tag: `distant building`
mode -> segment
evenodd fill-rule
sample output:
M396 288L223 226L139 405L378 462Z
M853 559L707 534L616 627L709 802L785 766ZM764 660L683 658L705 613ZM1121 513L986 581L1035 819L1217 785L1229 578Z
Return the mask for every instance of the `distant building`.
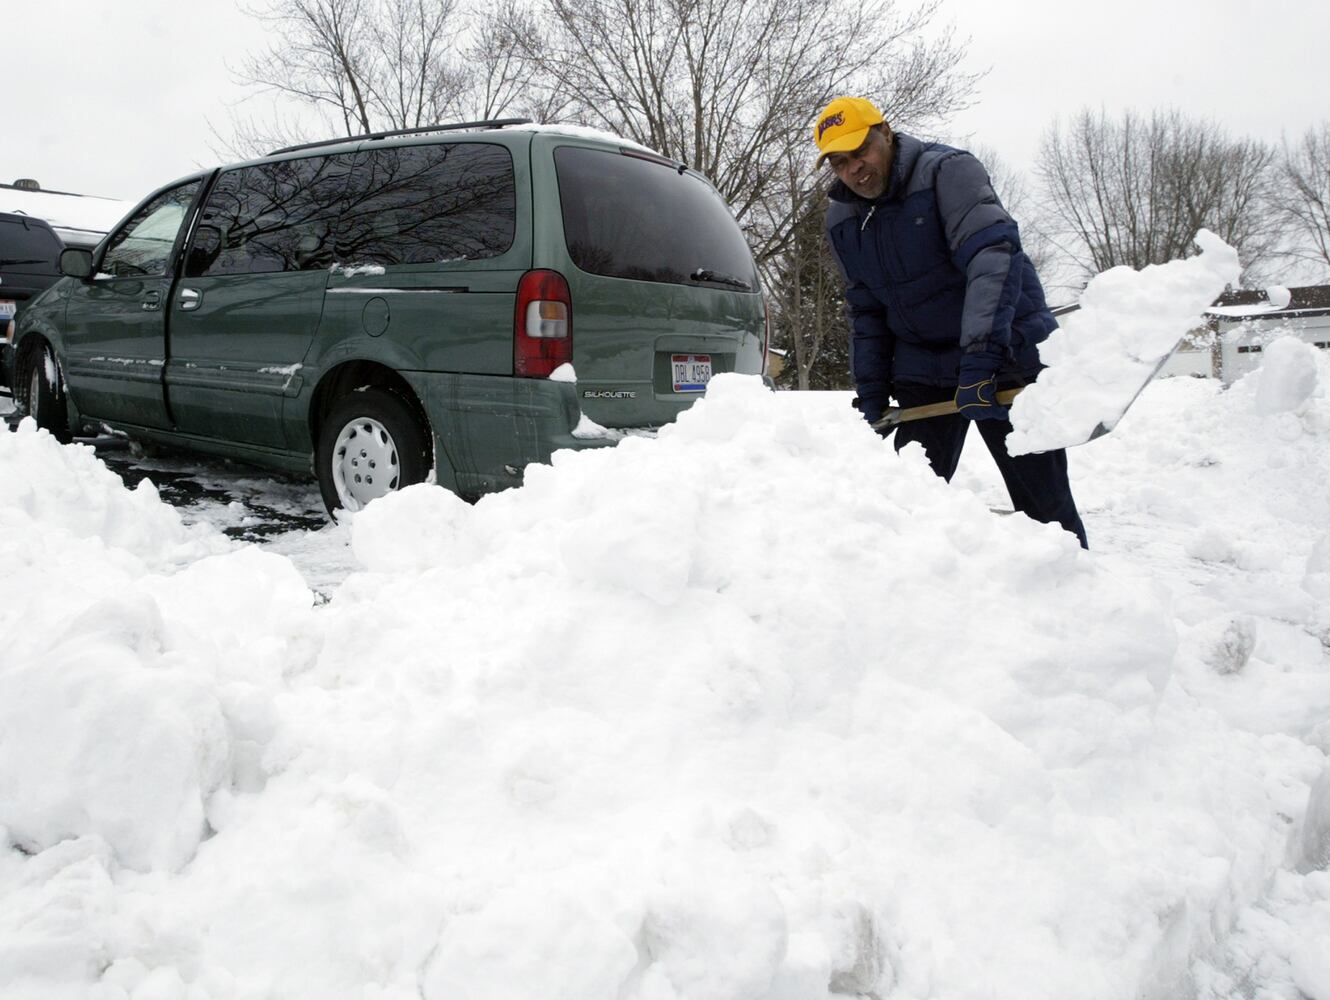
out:
M36 180L20 179L11 184L0 183L0 211L31 216L46 220L66 244L74 246L93 246L135 206L119 200L68 192L43 190Z
M1228 384L1259 367L1264 346L1280 337L1293 335L1320 349L1330 349L1330 284L1280 289L1241 290L1224 293L1206 312L1211 358L1210 373ZM1271 291L1276 301L1271 301Z

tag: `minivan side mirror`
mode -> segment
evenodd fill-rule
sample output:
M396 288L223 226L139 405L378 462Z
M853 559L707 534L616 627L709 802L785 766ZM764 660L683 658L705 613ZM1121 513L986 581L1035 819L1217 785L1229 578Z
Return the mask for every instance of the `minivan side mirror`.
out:
M92 273L92 254L89 250L82 248L67 248L61 252L59 260L59 268L62 275L83 279L88 278Z

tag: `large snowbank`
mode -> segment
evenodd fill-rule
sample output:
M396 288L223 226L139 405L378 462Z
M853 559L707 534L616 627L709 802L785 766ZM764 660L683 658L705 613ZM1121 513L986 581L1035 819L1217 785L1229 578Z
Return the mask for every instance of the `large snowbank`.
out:
M784 397L730 375L659 438L558 457L522 488L469 506L428 485L384 499L351 521L352 546L363 568L320 605L287 559L184 526L145 489L128 494L86 453L29 430L0 437L0 565L11 587L0 666L0 828L0 997L93 997L552 998L1070 997L1171 997L1236 983L1249 952L1315 1000L1330 996L1323 958L1310 943L1325 925L1329 779L1307 807L1330 745L1326 620L1330 373L1322 355L1283 348L1265 355L1270 371L1224 392L1186 381L1146 394L1116 433L1077 453L1090 531L1139 532L1139 558L1081 551L1070 534L990 510L986 498L934 478L917 448L896 456L841 399ZM1124 487L1122 469L1152 469Z

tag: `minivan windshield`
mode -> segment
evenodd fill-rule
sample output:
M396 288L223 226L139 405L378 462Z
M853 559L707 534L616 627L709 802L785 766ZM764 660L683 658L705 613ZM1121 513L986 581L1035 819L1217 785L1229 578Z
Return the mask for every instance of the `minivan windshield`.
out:
M625 152L566 146L554 151L566 244L574 263L584 271L612 277L685 284L700 284L756 292L758 280L752 254L732 214L717 192L703 180L666 162Z

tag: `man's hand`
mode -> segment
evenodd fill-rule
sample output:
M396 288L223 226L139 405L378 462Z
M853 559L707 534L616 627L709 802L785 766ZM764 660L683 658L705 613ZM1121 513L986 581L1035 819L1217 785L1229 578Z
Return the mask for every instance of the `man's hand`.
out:
M959 385L955 395L955 402L958 412L971 420L986 419L1009 419L1010 407L1001 405L996 401L997 387L993 377L978 382Z
M852 398L851 405L861 412L867 422L871 425L881 418L890 402L890 396L867 396L862 395ZM888 427L881 429L876 429L879 435L886 437L894 428Z
M958 387L954 399L958 412L971 420L986 419L1009 419L1010 408L997 402L996 375L1002 363L1004 351L988 347L976 350L971 350L962 356L958 374Z

